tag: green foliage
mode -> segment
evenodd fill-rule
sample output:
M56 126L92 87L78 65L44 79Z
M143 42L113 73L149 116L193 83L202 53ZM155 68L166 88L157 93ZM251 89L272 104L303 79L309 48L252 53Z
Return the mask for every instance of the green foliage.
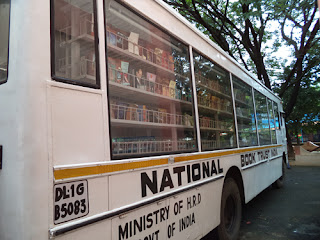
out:
M315 119L319 119L319 103L320 95L319 91L320 85L319 81L320 67L320 47L319 14L316 1L312 0L224 0L163 0L179 11L185 17L207 35L223 49L250 71L255 73L260 80L269 88L273 87L283 99L289 128L299 125L305 128L314 125ZM277 52L281 50L285 45L291 50L290 59L285 56L273 56ZM271 84L270 78L274 80Z
M297 102L293 110L289 120L287 121L287 125L289 132L298 133L302 130L306 133L312 133L320 130L320 97L319 99L320 93L320 88L315 86L308 86L310 87L305 86L300 89L299 97ZM284 100L288 99L285 95Z

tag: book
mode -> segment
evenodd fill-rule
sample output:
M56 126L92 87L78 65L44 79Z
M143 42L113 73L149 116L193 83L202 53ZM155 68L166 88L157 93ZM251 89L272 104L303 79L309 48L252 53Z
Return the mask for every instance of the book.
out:
M117 40L117 47L122 48L120 49L124 49L124 41L125 37L121 32L117 32L117 36L116 34Z
M138 115L138 121L147 121L146 116L147 109L146 105L138 105L138 111L137 109Z
M110 32L108 32L109 37L108 35L109 43L112 45L117 46L117 42L116 35L114 33Z
M131 86L136 87L135 76L135 69L131 68L133 69L130 69L129 80Z
M162 86L162 95L167 96L169 96L170 92L169 94L169 87L167 86Z
M130 32L130 34L128 38L128 51L137 55L139 55L139 48L138 46L139 34L132 32Z
M168 58L168 62L169 66L168 64L168 68L170 71L174 71L174 59L172 55L169 55Z
M122 119L122 120L126 119L126 113L128 109L128 104L126 103L121 102L119 103L118 104L118 109L119 107L118 115L118 119Z
M123 76L121 69L121 67L117 67L116 74L116 81L117 83L121 83L122 79L122 74Z
M147 80L149 81L148 88L147 90L151 92L155 92L155 86L156 78L157 76L155 74L147 72Z
M111 99L110 102L110 106L111 110L110 111L111 115L111 119L116 119L117 118L116 115L117 117L117 112L114 106L115 102L115 101Z
M129 62L123 61L121 61L121 66L122 72L127 73L128 73L129 67Z
M168 52L164 51L162 53L162 59L161 59L162 61L161 66L167 69L168 69L169 65L169 63Z
M166 96L170 96L169 84L170 82L168 79L164 78L162 80L162 95Z
M147 72L147 80L151 82L155 82L156 80L157 75L152 73Z
M183 117L183 124L187 126L193 126L191 124L193 123L191 123L193 119L192 118L190 115L185 113Z
M109 81L113 81L114 83L116 80L116 60L110 57L108 57L108 73Z
M156 80L155 87L155 93L162 95L162 84L161 86L162 82L162 78L161 78L158 76Z
M135 121L137 120L136 113L136 107L138 107L134 104L129 104L127 109L126 116L126 120L131 120Z
M167 110L162 108L158 108L158 122L161 123L167 123L166 119Z
M176 82L172 80L171 80L169 84L169 95L170 97L175 98L175 94L176 94L175 90L176 86Z
M148 61L153 62L153 50L150 48L148 48L147 51L147 56L146 56Z
M147 109L146 105L143 105L143 121L147 121Z
M156 64L161 65L162 65L162 58L163 50L159 48L155 48L155 52L154 53L156 56Z
M138 88L143 89L144 87L142 80L142 76L143 74L142 69L138 69L140 70L136 71L135 76L136 76L135 79L135 87Z

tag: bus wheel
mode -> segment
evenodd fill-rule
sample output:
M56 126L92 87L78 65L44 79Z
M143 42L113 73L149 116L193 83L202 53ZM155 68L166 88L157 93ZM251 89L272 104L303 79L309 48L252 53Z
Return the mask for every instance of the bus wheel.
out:
M239 231L241 222L242 206L240 194L238 187L235 181L231 178L226 178L223 188L221 203L220 220L220 224L217 229L218 231L218 235L220 240L234 240L238 238Z
M284 162L282 162L282 176L278 179L272 184L274 188L280 189L281 188L284 186L284 182L285 176L286 166Z

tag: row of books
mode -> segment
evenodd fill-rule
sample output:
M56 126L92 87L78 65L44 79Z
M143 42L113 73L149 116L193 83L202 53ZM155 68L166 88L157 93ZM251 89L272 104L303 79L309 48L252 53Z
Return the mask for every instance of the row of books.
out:
M117 155L130 154L153 153L160 152L169 152L173 151L182 150L194 149L196 143L192 140L187 141L182 139L175 141L171 139L156 138L155 136L150 137L140 136L142 137L136 136L138 137L113 138L112 141L113 141L112 146L112 150L113 154Z
M194 120L192 116L186 113L182 114L181 113L173 114L169 113L166 108L159 108L153 107L146 105L141 105L132 103L128 103L123 101L111 100L111 118L114 119L134 121L155 123L166 124L180 125L189 126L194 126Z
M195 73L195 78L196 82L205 86L215 91L223 93L227 95L231 95L230 89L231 88L225 85L219 84L221 83L217 80L210 79L205 77L200 74L202 73L197 73L196 75Z
M173 72L174 70L174 59L172 53L152 44L149 42L139 38L139 34L134 32L127 33L113 28L107 27L107 41L110 45L115 46L123 50L125 50L138 56L139 56L145 60L149 61L167 69Z
M226 130L230 129L231 125L230 123L220 121L216 121L209 117L202 116L201 118L200 116L200 127L204 128L208 128L217 129Z
M211 108L217 110L225 111L231 113L232 111L231 102L228 100L212 95L209 93L205 93L201 91L198 91L198 103L199 105Z
M136 68L132 63L131 65L128 61L120 60L122 59L108 57L108 71L109 81L139 89L150 92L162 95L181 100L191 101L191 93L187 94L182 94L181 90L177 88L176 80L169 80L168 78L162 77L153 73L143 71L140 67Z

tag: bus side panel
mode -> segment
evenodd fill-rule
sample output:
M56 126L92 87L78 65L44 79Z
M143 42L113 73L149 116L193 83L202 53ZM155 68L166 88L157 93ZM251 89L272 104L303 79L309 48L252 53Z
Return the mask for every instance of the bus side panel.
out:
M194 189L161 200L155 201L147 205L142 204L142 206L108 219L96 222L55 237L54 239L63 240L75 239L79 240L91 238L96 240L103 239L123 240L132 239L152 239L156 240L165 239L199 239L205 235L218 225L220 220L220 211L221 191L223 183L223 179L206 184L202 186L193 188ZM93 188L96 181L88 180L90 182L89 187ZM91 200L92 208L96 202ZM91 190L92 195L97 193ZM101 189L100 185L97 189Z
M49 1L31 0L33 1L11 1L9 59L8 81L0 86L0 145L3 145L3 164L0 173L0 240L15 239L46 239L48 235L48 195L50 188L48 181L47 127L46 116L46 92L45 79L50 78L50 34Z
M187 186L200 184L206 180L211 180L215 183L218 182L218 178L224 174L223 169L228 169L226 166L228 162L226 158L222 159L213 159L201 161L193 161L187 164L179 164L169 165L165 168L161 167L139 171L132 171L120 174L110 175L110 189L109 193L110 201L110 210L125 206L136 202L150 199L161 194L169 193ZM203 163L209 170L208 175L203 173L204 172ZM219 174L219 168L221 172Z
M112 240L138 239L198 239L202 237L219 224L220 218L220 209L221 189L223 181L221 179L219 185L217 182L208 184L174 196L147 206L117 217L112 220L112 227L113 231Z
M172 230L175 225L174 239L198 239L208 233L220 223L220 207L223 179L216 182L210 183L183 194L170 198L170 207L172 211L171 219L169 219L167 232L170 233L170 225Z
M246 204L262 191L268 187L279 178L282 174L282 157L269 161L245 170L242 172L243 178L244 188L245 194L245 198Z
M227 170L229 165L233 163L233 157L220 159L209 159L198 161L193 161L181 164L176 164L144 170L112 175L110 177L110 190L109 194L110 210L115 209L135 203L139 202L150 201L154 198L176 190L180 190L184 187L194 184L192 190L173 195L164 206L160 205L155 209L147 207L143 208L143 213L135 210L129 217L124 219L120 215L118 219L113 221L112 228L118 232L114 239L127 239L126 237L117 238L124 231L121 231L131 224L142 221L146 218L149 223L148 227L135 236L128 237L128 239L144 239L147 236L155 235L157 230L163 226L154 223L156 217L154 211L159 211L159 219L162 213L167 223L167 228L159 232L160 239L187 239L197 239L206 234L218 225L220 221L220 206L223 183L223 169ZM210 176L204 176L203 164L208 167ZM145 185L147 181L150 185ZM179 180L179 171L181 171ZM209 182L203 183L208 180Z
M79 91L57 87L52 87L51 92L51 104L52 114L51 118L52 124L52 140L53 162L54 165L61 165L87 163L105 161L104 131L103 120L103 113L102 98L101 94Z

